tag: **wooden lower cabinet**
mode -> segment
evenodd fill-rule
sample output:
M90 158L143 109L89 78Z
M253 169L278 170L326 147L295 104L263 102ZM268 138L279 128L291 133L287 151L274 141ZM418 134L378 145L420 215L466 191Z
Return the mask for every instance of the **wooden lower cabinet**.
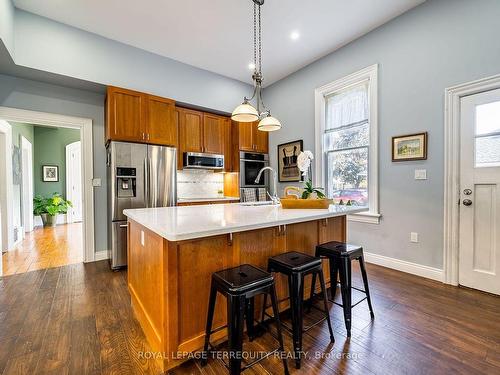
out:
M345 241L345 216L322 220L312 221L278 227L274 227L225 235L214 236L193 240L170 242L151 232L137 223L129 220L128 284L134 311L153 350L165 354L157 360L164 371L177 366L188 358L179 358L175 354L181 352L192 352L202 349L208 304L211 275L218 270L248 263L266 270L268 257L294 250L314 255L316 244L334 240ZM286 279L281 275L276 275L277 290L281 310L288 308L288 289ZM224 297L218 294L213 328L225 325L226 319L226 302ZM212 335L212 341L223 340L226 336L226 330L221 330ZM260 312L262 300L256 299L256 316ZM305 296L309 297L310 275L306 283ZM140 244L143 236L144 243Z

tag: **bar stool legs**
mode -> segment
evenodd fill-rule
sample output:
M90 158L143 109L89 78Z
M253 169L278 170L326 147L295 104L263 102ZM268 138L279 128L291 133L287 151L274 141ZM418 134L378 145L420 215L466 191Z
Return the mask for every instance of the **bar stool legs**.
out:
M347 337L351 337L351 312L352 308L351 291L351 262L349 258L345 257L341 259L342 265L339 270L340 274L340 279L342 300L342 304L345 323L346 328L347 332ZM332 288L336 289L336 285L332 284Z
M304 287L303 282L303 275L296 273L298 274L292 274L288 276L288 280L289 290L291 309L292 331L293 342L296 366L299 370L301 362L303 323L303 291Z
M236 375L241 373L242 352L243 340L244 316L246 304L244 295L236 296L227 295L227 300L228 345L229 357L229 367L231 375Z
M366 269L365 270L364 256L359 257L359 262L361 270L365 293L366 291L367 300L370 312L371 318L374 319L374 314L371 301L367 276Z

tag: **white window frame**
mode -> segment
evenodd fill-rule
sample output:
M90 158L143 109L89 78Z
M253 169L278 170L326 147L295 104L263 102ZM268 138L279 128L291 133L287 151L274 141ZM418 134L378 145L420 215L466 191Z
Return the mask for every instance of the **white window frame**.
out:
M378 89L377 85L378 75L378 63L315 89L315 147L316 151L315 164L315 184L318 186L326 186L325 165L326 162L323 137L326 125L326 97L333 94L364 83L368 83L370 140L369 151L368 180L368 188L369 208L368 212L364 212L348 216L348 220L365 223L378 224L381 216L379 212L378 175L378 102L377 97Z

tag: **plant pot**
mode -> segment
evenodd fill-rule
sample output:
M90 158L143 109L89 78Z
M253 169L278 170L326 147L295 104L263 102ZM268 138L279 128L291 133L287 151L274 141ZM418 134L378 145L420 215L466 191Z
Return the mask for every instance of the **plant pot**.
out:
M47 214L40 214L42 221L44 227L55 227L57 222L57 219L58 215L54 215L54 216Z

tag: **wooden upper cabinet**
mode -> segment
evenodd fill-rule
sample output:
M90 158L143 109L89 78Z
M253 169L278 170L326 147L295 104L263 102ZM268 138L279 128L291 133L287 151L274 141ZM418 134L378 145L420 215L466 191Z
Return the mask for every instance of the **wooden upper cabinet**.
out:
M146 137L148 142L151 143L177 147L178 141L178 129L176 121L175 103L173 100L155 96L149 95L147 97L147 118Z
M269 148L268 143L268 132L258 130L258 123L254 123L253 126L253 136L254 150L257 152L264 153L268 153Z
M130 90L113 87L108 87L107 93L106 120L106 140L135 141L145 141L146 106L145 104L147 95L142 93Z
M226 118L220 116L204 113L203 116L203 152L217 154L224 154L226 136L225 127L226 123Z
M201 112L178 107L179 117L179 154L186 152L203 152L203 113Z
M247 151L251 152L254 151L253 134L253 123L241 122L236 126L238 126L239 134L239 150L243 151Z
M264 153L268 153L268 133L258 130L258 122L247 123L240 122L238 125L239 135L238 139L239 143L239 150L243 151Z
M106 142L111 140L120 141L126 141L148 143L177 147L178 141L178 129L175 119L175 103L173 100L126 89L114 87L108 87L106 101Z

